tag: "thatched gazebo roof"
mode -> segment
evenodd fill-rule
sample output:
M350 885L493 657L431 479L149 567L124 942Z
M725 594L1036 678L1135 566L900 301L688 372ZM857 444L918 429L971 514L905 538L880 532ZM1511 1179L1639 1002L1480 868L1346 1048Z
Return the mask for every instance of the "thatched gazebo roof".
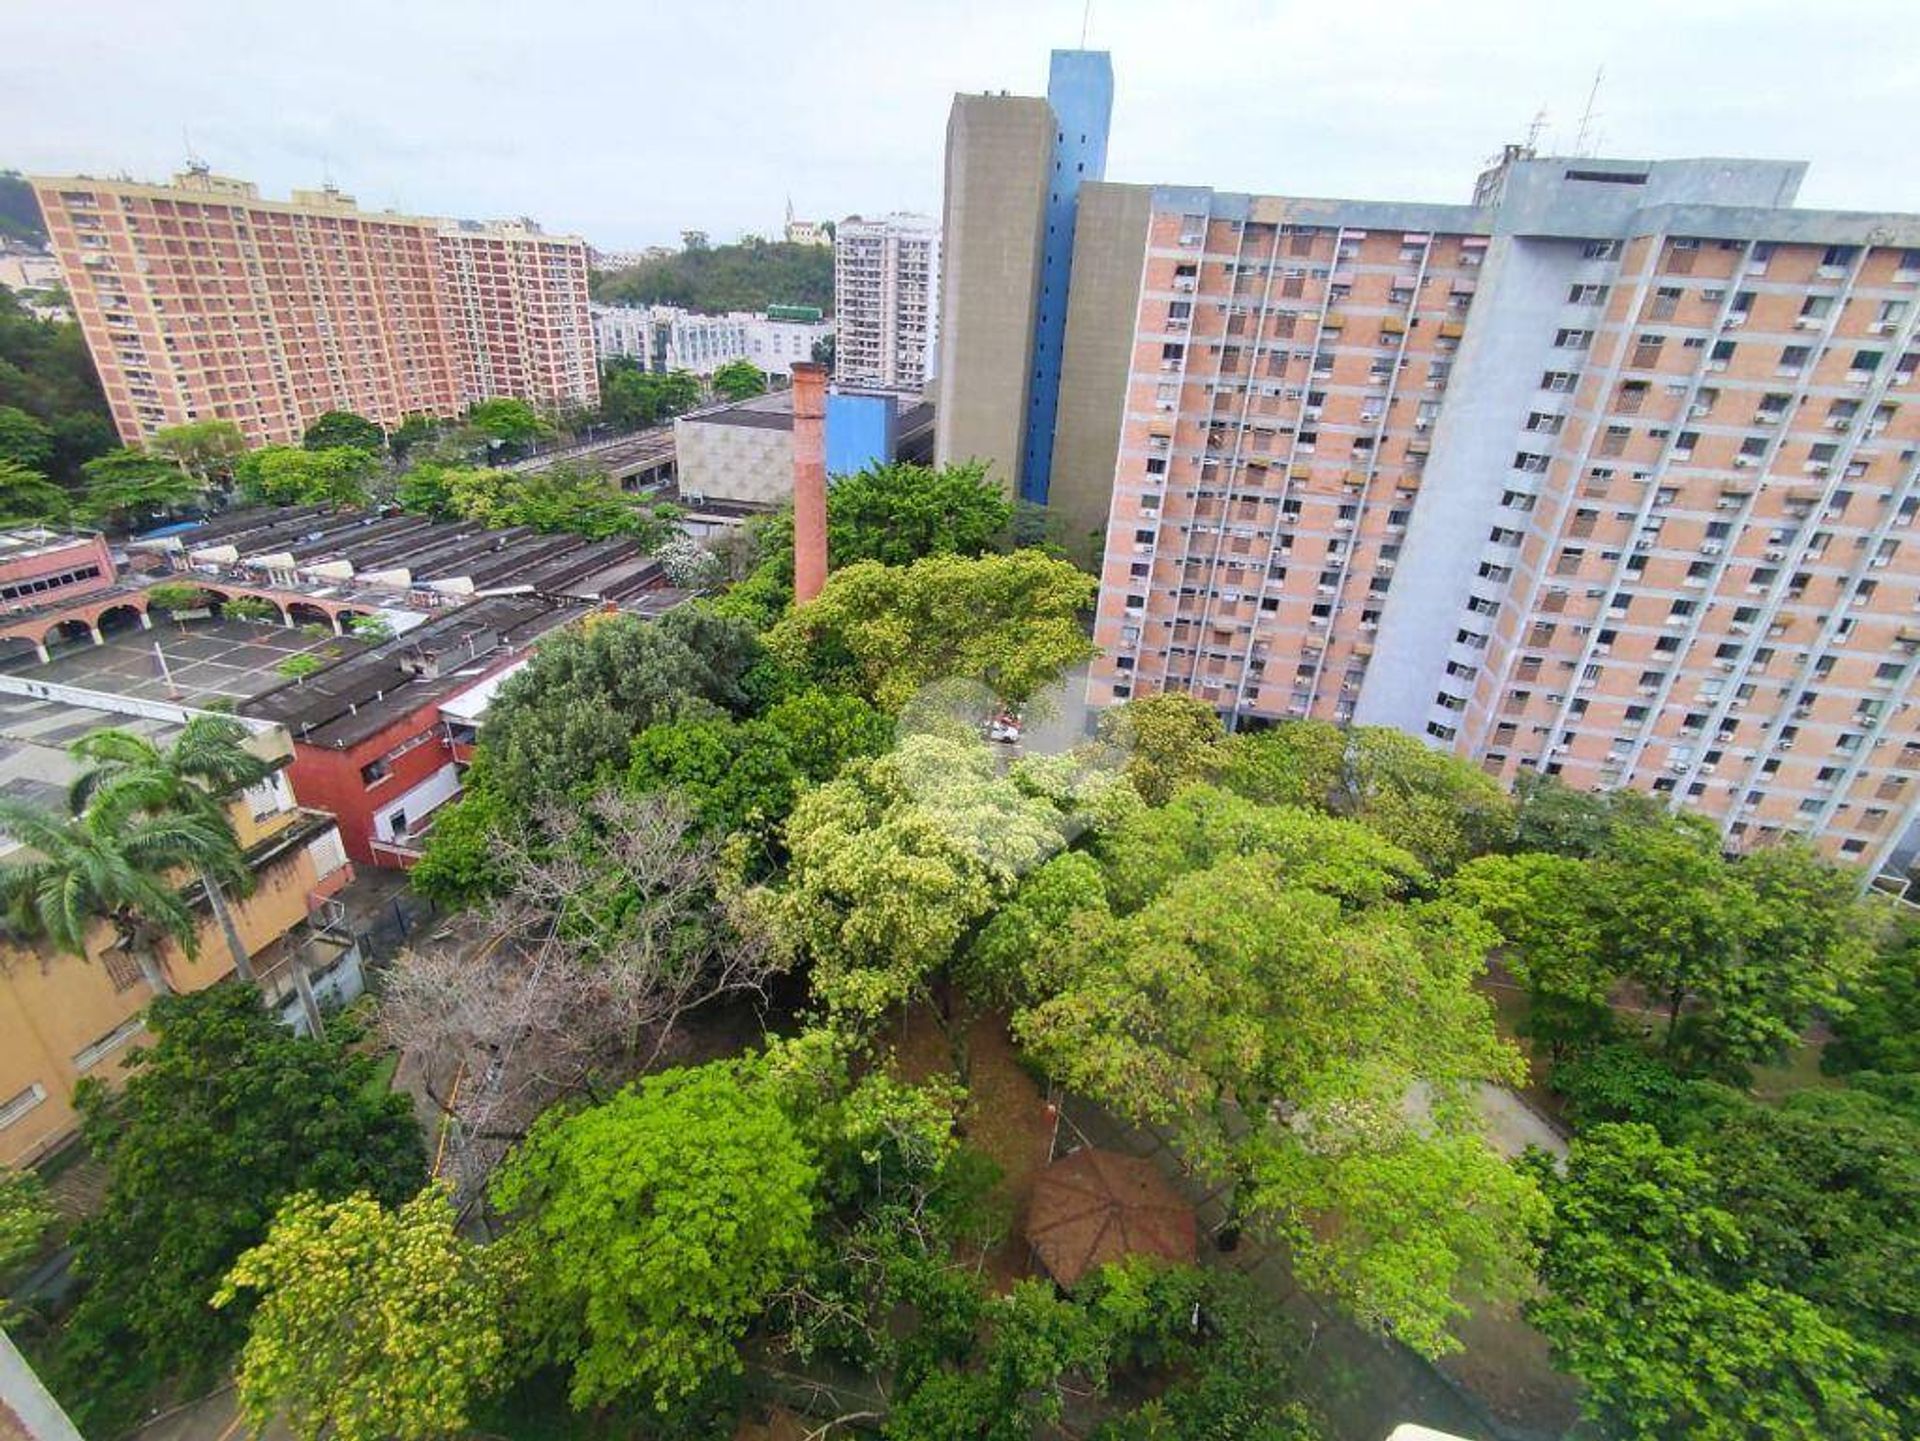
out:
M1092 1148L1083 1148L1050 1165L1037 1179L1029 1208L1027 1237L1050 1274L1064 1286L1073 1287L1084 1274L1104 1264L1139 1254L1187 1264L1195 1261L1197 1246L1195 1213L1150 1162Z

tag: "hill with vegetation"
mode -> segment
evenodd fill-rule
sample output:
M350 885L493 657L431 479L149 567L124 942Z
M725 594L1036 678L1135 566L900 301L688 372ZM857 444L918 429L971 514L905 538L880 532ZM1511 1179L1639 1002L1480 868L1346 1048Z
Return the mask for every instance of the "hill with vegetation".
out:
M736 244L713 246L696 243L674 254L616 271L595 273L592 278L593 298L604 303L639 305L664 303L713 314L737 310L760 311L773 304L813 305L830 312L833 302L833 254L830 247L771 242L751 237Z
M28 183L18 171L0 170L0 238L21 241L44 248L48 238L36 200Z

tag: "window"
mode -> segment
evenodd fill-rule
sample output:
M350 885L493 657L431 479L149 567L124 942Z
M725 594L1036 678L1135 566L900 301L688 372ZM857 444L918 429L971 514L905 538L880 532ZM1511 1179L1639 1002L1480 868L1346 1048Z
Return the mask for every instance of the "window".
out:
M4 1129L30 1112L45 1100L47 1093L43 1085L35 1081L0 1104L0 1129Z
M1571 372L1549 371L1543 375L1540 388L1553 392L1563 393L1572 392L1577 386L1577 375Z
M1554 344L1558 348L1580 350L1589 349L1592 339L1592 331L1580 329L1561 329L1556 332Z
M1568 303L1582 305L1599 305L1605 302L1609 290L1605 285L1591 284L1575 284L1569 290Z
M137 1015L123 1022L91 1044L74 1055L73 1062L76 1070L85 1072L133 1040L145 1027L144 1015Z

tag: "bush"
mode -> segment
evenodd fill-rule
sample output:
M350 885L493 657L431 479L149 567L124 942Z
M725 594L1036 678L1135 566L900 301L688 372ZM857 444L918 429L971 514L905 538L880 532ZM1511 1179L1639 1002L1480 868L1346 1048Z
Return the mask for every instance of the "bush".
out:
M150 587L147 594L150 607L172 612L208 608L212 599L204 588L190 583L164 582Z

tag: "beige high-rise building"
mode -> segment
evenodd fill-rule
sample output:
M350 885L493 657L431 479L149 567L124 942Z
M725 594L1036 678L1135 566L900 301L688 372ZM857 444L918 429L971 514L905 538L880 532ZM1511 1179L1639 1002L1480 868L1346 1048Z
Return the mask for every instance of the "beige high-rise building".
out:
M940 243L939 225L925 216L899 213L875 221L852 217L838 224L835 233L836 381L851 386L914 392L922 392L934 370Z
M1045 98L987 95L956 95L948 123L942 229L947 260L940 278L943 345L936 406L936 464L979 460L1010 495L1018 489L1032 378L1031 355L1040 287L1049 175L1055 136L1054 113Z
M164 186L77 178L36 178L33 184L80 323L123 441L136 443L165 427L209 418L232 421L256 444L297 442L306 426L328 409L350 410L389 427L411 414L451 415L482 399L511 395L557 411L591 407L598 402L598 376L588 307L586 246L576 238L545 235L528 222L486 225L368 212L334 189L295 192L289 201L263 200L254 185L193 169Z
M1540 157L1514 146L1480 179L1470 206L1229 195L1201 187L1083 185L1048 500L1057 511L1105 519L1091 705L1172 690L1197 695L1241 728L1298 717L1396 726L1509 778L1536 769L1581 788L1638 787L1714 817L1733 850L1799 832L1875 872L1903 873L1920 852L1920 557L1911 533L1920 502L1920 216L1795 209L1803 164L1728 160L1633 161ZM984 429L1014 421L1005 373L951 403ZM958 274L981 262L954 240L945 261Z

